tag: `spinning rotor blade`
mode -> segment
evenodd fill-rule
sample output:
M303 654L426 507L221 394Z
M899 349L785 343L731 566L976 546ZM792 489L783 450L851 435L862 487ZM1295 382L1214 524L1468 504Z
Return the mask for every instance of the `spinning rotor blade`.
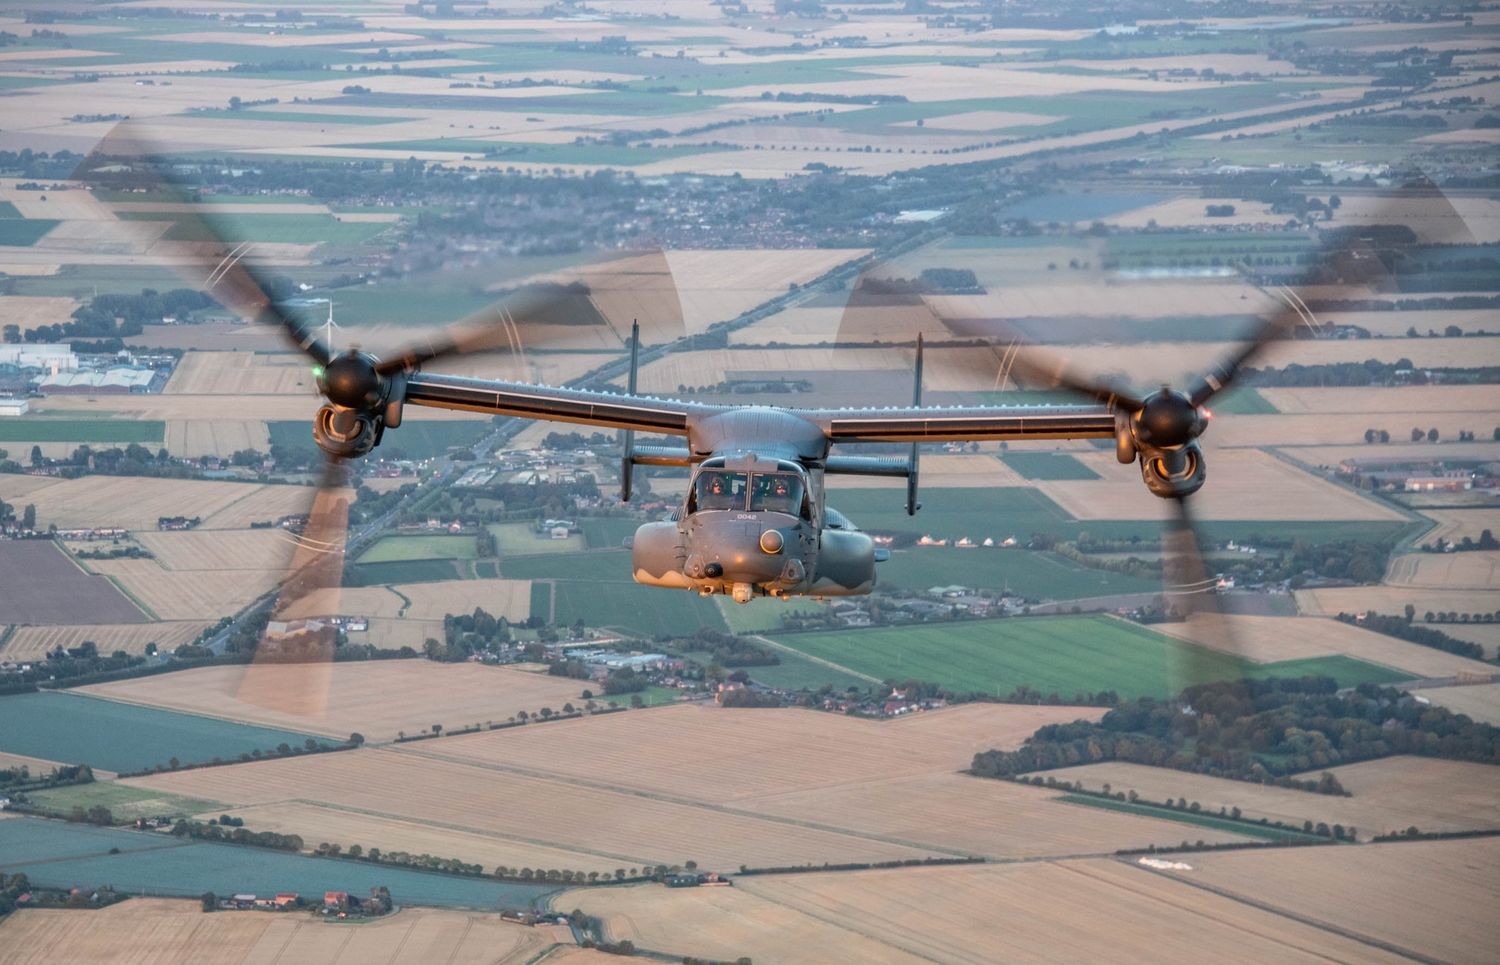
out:
M256 648L253 661L242 678L238 695L242 701L300 717L318 717L325 709L338 631L332 624L318 618L340 614L340 600L352 494L348 467L342 460L326 459L314 498L301 531L287 535L295 543L288 572L270 612L270 620Z
M1187 655L1170 679L1172 693L1178 693L1187 687L1233 679L1239 673L1237 668L1227 668L1221 654L1240 657L1231 619L1224 611L1215 575L1209 571L1202 553L1198 531L1189 507L1190 496L1171 499L1173 513L1164 525L1162 548L1163 608L1183 616L1192 626L1192 638L1202 644L1183 648Z
M247 261L254 247L250 242L231 243L221 238L222 231L203 215L203 205L197 200L195 191L174 175L161 150L145 136L140 123L125 121L117 125L74 171L72 178L89 186L104 205L124 221L166 222L169 226L148 243L153 250L167 248L178 257L174 265L193 285L241 316L279 327L291 343L321 366L328 364L333 353L305 325L282 309L269 294L271 286L265 274ZM139 195L141 200L120 200Z

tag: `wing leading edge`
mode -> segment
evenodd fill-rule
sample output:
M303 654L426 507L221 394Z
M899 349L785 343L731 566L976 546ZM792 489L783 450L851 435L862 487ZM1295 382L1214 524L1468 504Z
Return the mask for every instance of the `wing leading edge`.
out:
M1107 406L961 406L957 407L933 407L809 410L802 414L821 425L830 441L850 443L867 442L920 442L1098 438L1113 438L1116 432L1116 414Z

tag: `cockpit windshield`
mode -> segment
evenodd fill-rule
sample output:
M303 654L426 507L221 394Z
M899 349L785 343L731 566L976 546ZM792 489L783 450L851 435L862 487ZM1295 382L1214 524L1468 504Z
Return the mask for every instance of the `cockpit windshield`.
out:
M797 475L789 473L772 473L768 474L756 474L752 477L750 510L784 513L796 515L802 503L802 483Z
M747 473L721 470L705 470L699 474L695 484L696 510L745 510L748 479Z
M774 512L798 515L804 508L804 486L799 474L788 472L751 474L717 469L704 469L695 480L691 510L748 510L754 512Z

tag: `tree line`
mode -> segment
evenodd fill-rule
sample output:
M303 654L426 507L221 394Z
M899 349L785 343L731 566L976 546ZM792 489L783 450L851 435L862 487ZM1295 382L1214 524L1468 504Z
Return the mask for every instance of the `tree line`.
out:
M1332 677L1311 676L1213 683L1189 688L1173 700L1140 697L1107 713L1098 723L1082 721L1044 726L1015 751L990 750L976 754L970 770L979 777L1010 778L1036 771L1117 760L1263 783L1276 783L1300 772L1400 754L1500 764L1500 729L1422 702L1400 691L1368 684L1342 694Z

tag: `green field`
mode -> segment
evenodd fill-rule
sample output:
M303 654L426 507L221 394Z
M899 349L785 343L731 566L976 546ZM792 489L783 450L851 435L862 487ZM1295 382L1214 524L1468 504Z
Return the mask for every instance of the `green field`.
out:
M414 559L385 562L358 563L348 568L345 583L351 586L369 586L411 583L438 582L464 578L468 575L468 569L448 559Z
M358 556L358 562L362 564L419 560L465 560L477 558L476 538L470 535L393 535L382 538Z
M6 218L0 220L0 246L28 247L33 245L61 221L46 219L28 219Z
M35 418L24 417L17 419L0 420L0 442L13 442L146 443L161 444L164 439L165 422L156 420Z
M390 223L342 222L332 215L314 214L236 214L204 216L201 224L196 220L179 220L162 236L165 241L220 241L231 243L246 241L270 243L358 245L392 227ZM154 212L118 212L120 220L146 221L172 221L173 215Z
M1002 461L1013 470L1027 479L1040 480L1082 480L1099 479L1099 475L1070 454L1063 452L1009 452L1002 456Z
M103 806L109 809L117 820L130 820L140 817L167 816L175 817L201 814L222 808L219 802L154 792L111 782L96 782L28 793L31 803L41 809L66 815L75 807L86 810L95 806Z
M183 763L209 762L217 758L232 760L244 752L273 750L283 742L300 747L309 735L126 704L67 692L46 692L0 697L0 750L70 764L81 763L116 772L146 770L176 757Z
M806 614L820 613L827 608L825 604L806 597L800 597L785 600L771 597L756 598L747 604L738 604L726 596L717 596L716 601L723 616L731 631L735 633L761 633L781 629L783 615L799 613Z
M635 533L641 524L640 520L625 518L601 517L590 517L579 520L587 546L590 550L622 548L627 540L633 539Z
M389 430L383 440L380 453L389 459L407 458L417 460L429 459L443 454L453 447L474 445L491 427L488 422L466 420L444 421L417 420L404 422L398 429ZM295 449L315 450L310 423L298 420L269 421L270 444Z
M486 527L495 538L498 552L503 556L515 555L574 554L584 551L584 537L574 534L565 539L554 539L537 533L532 523L516 523L492 524Z
M690 635L704 627L722 631L726 629L723 619L713 601L682 590L670 590L629 583L597 583L578 581L558 581L555 585L555 624L561 625L571 624L581 618L587 626L612 628L645 637Z
M1010 487L990 489L968 488L923 488L923 508L916 517L906 517L900 497L892 490L842 489L830 494L829 502L865 531L957 537L966 535L978 542L989 535L999 540L1012 535L1023 541L1031 533L1047 533L1066 540L1077 540L1080 534L1109 539L1159 539L1160 525L1145 521L1072 520L1058 505L1036 490ZM1198 527L1207 539L1218 541L1266 537L1321 542L1344 539L1376 543L1395 543L1412 525L1404 522L1291 522L1246 520L1205 522Z
M581 581L595 583L624 583L634 586L630 552L620 551L598 551L565 556L556 554L520 555L504 558L501 562L501 572L505 578L540 580L552 579Z
M1059 555L1018 549L976 548L922 547L894 551L889 561L877 565L877 577L881 585L916 590L955 585L994 590L1008 590L1028 600L1069 600L1122 594L1160 592L1161 583L1154 575L1135 576L1104 570L1081 567Z
M1347 687L1367 681L1394 682L1408 677L1348 658L1324 658L1260 665L1183 642L1121 620L1099 616L1061 616L980 621L776 636L777 641L802 652L881 679L914 679L936 683L960 692L984 692L1004 696L1023 684L1046 694L1057 693L1065 700L1080 692L1116 691L1123 700L1147 695L1163 699L1186 684L1189 672L1196 680L1235 679L1244 676L1299 676L1311 673L1329 673Z
M527 907L553 889L546 885L533 885L422 872L410 869L345 860L320 858L259 848L179 839L154 832L139 832L23 817L0 822L0 850L8 873L25 873L34 884L66 888L81 882L107 882L122 892L195 898L204 892L273 894L278 891L295 891L308 895L336 889L363 896L376 886L388 886L396 901L404 905L431 905L493 910L498 907Z

